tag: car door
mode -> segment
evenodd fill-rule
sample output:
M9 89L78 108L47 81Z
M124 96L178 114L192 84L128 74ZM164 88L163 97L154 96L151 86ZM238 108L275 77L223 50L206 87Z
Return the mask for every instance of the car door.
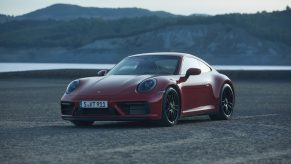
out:
M186 115L200 111L213 109L212 108L211 102L212 94L212 89L210 83L211 78L207 69L203 68L203 67L198 59L189 57L185 57L182 64L181 73L182 76L186 74L186 71L190 68L197 68L201 69L201 74L197 75L190 75L188 79L182 83L181 84L181 90L183 95L182 100L182 114ZM211 70L210 67L209 70Z

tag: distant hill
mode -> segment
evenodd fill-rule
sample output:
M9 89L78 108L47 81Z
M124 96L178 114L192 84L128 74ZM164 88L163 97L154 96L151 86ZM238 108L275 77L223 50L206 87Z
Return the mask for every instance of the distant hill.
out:
M14 19L14 17L2 14L0 14L0 23L4 23L10 21Z
M73 17L67 18L65 14L50 12L56 14L55 18L62 17L62 19L25 19L19 20L15 19L5 22L0 25L0 62L65 62L88 63L116 63L124 57L131 54L147 52L162 51L174 51L185 52L195 54L200 57L213 64L225 64L238 65L242 64L253 65L291 65L291 11L289 7L285 10L272 12L262 12L254 14L228 14L212 16L199 15L183 16L171 16L167 17L154 15L129 17L119 17L104 19L93 17L89 19L77 14ZM134 9L140 11L148 11L141 9ZM121 9L109 9L118 11Z
M96 18L109 19L130 18L148 16L168 17L173 16L175 16L171 14L166 12L160 11L150 11L145 9L135 8L108 8L86 7L82 7L77 5L61 4L55 4L45 8L34 11L17 17L17 19L26 20L45 20L49 19L58 20L70 20L78 18Z

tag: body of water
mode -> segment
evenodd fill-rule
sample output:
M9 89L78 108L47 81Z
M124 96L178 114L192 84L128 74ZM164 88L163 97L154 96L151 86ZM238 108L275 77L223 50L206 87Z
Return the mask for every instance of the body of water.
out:
M0 63L0 72L10 72L25 71L42 70L46 70L65 69L110 69L115 65L113 64L83 64L65 63Z
M25 71L42 70L46 70L65 69L110 69L115 65L113 64L87 64L59 63L0 63L0 72L12 72ZM290 70L291 72L291 66L258 66L238 65L214 65L213 67L218 70L236 70L255 71L262 70L260 71L269 70Z

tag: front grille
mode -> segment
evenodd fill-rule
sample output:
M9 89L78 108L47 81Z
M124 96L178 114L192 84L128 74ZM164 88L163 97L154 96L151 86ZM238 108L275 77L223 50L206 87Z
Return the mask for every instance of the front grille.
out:
M76 115L88 115L101 116L116 115L117 115L116 111L115 110L110 108L109 109L105 109L89 108L91 109L78 108L78 111L77 109Z
M62 115L72 115L74 108L74 104L71 102L61 102L61 111Z
M149 107L148 103L144 102L121 102L123 103L119 103L118 106L125 112L127 113L125 114L133 115L137 115L148 114L149 112Z

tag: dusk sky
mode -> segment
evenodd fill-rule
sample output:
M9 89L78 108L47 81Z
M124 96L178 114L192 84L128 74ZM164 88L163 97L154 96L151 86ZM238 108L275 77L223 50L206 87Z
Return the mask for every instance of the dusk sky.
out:
M209 14L211 15L229 13L254 13L258 11L268 11L281 10L285 9L287 5L291 7L291 0L0 0L0 13L3 14L13 15L15 16L24 14L33 11L37 9L43 8L53 4L60 3L73 4L82 6L87 7L111 7L109 8L135 7L148 9L154 11L162 10L176 14L187 15L195 13L200 14Z

